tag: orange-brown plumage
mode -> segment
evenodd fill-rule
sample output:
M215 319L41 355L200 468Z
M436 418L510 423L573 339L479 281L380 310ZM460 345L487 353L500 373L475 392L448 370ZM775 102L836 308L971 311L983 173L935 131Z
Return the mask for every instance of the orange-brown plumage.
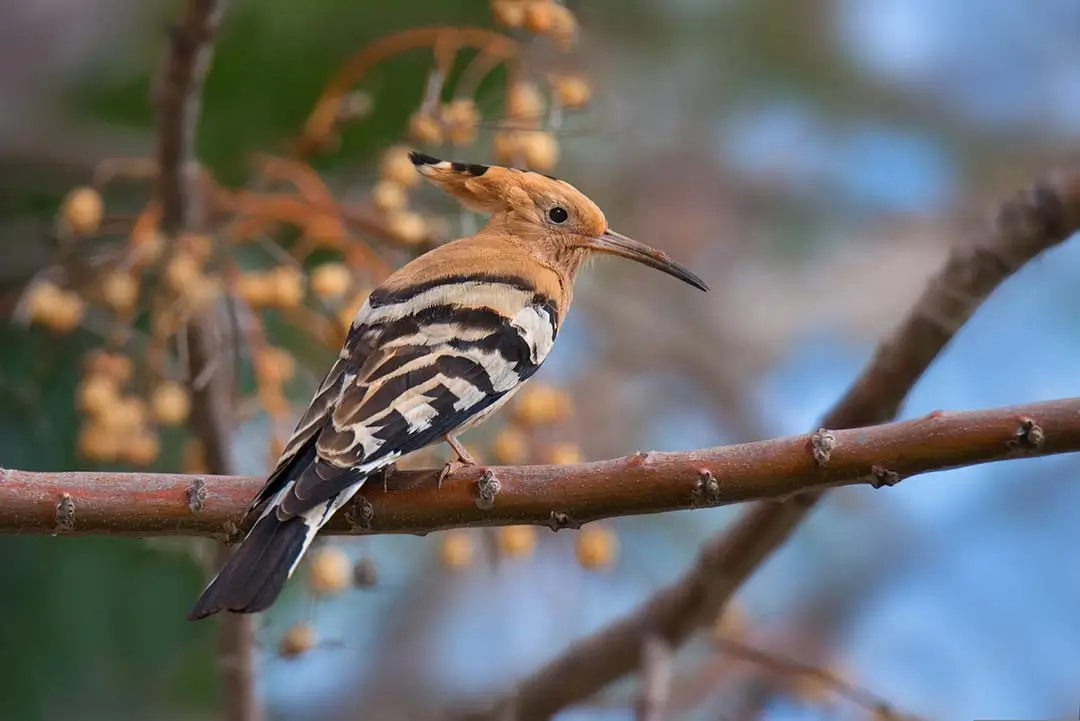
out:
M649 265L704 290L705 283L660 252L610 230L604 214L590 199L565 181L518 169L454 163L413 152L410 156L420 173L466 206L492 216L479 234L443 245L408 263L375 289L358 312L340 355L328 372L264 487L251 504L252 529L188 616L199 619L222 610L245 613L262 610L273 602L321 526L360 489L366 479L403 455L446 439L466 464L472 461L453 435L483 420L506 402L537 371L549 353L571 303L576 274L590 253L611 253Z

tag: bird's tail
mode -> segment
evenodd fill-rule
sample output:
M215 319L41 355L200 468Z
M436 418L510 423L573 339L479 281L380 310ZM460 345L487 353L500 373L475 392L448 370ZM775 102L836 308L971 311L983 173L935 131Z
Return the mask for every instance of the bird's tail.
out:
M209 584L188 615L189 620L198 620L224 610L239 613L254 613L264 610L275 601L295 567L317 533L319 526L309 518L298 516L281 521L272 507L256 523L214 579Z

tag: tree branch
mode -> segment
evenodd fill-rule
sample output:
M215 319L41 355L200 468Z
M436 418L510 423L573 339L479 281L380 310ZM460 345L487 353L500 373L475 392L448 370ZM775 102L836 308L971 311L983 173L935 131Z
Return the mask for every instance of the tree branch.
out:
M1080 228L1080 171L1072 170L1048 177L1003 204L986 236L956 249L892 336L880 344L873 359L845 396L827 414L821 425L834 429L881 423L894 418L907 394L944 347L981 304L1004 280L1041 252L1060 243ZM692 570L627 616L571 645L565 652L522 681L514 692L497 704L493 714L510 714L518 721L547 719L563 708L580 701L640 666L642 644L647 635L660 633L674 648L687 640L695 630L721 612L735 593L773 551L782 545L821 498L823 491L793 496L782 503L759 504L748 509L734 525L704 545ZM475 718L501 718L497 715L480 714Z
M635 702L635 720L640 721L663 721L671 694L672 672L672 650L663 639L653 636L647 638L642 652L643 662L639 692Z
M641 453L619 459L568 466L487 467L461 469L437 487L437 470L393 472L385 486L374 481L362 490L362 498L335 516L326 531L353 534L398 533L422 534L454 527L532 523L560 528L608 517L722 505L760 499L785 499L797 493L850 484L888 485L927 472L1008 459L1080 451L1080 397L992 410L934 413L922 418L852 430L830 431L683 453ZM245 508L264 482L262 477L100 472L43 473L0 470L0 532L159 535L176 534L236 537ZM481 497L498 483L489 509Z
M195 138L201 109L202 91L213 53L213 43L225 4L219 0L189 0L181 23L171 30L170 47L157 92L158 116L157 140L158 194L162 209L160 230L170 236L197 225L198 209L197 193L189 192L196 184Z
M158 91L158 198L161 205L161 231L172 239L184 231L197 231L203 223L195 145L205 80L213 55L213 40L219 26L225 3L221 0L189 0L181 24L172 29L169 51ZM216 324L213 315L207 314L192 319L185 329L189 349L187 373L192 400L190 431L202 444L208 469L219 474L232 473L230 446L231 384L224 374L216 371L216 363L222 356L220 324ZM249 616L230 615L222 620L219 643L222 676L226 701L225 717L230 721L258 721L263 715L257 698L255 680L253 619ZM222 560L228 555L228 549L223 546L218 554Z

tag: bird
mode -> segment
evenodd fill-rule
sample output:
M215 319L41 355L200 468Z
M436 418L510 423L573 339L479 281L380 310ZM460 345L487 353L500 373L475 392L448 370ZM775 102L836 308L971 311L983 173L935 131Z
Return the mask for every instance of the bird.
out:
M637 261L707 291L702 279L661 252L611 229L601 208L568 182L530 170L443 160L412 150L408 155L418 173L468 209L491 216L478 234L437 246L396 270L370 294L353 319L343 345L265 483L248 508L249 532L206 588L187 617L194 621L220 612L255 613L271 607L321 527L371 479L408 453L445 441L457 456L442 470L477 464L455 436L487 419L533 376L550 353L570 306L577 272L591 255L609 254Z

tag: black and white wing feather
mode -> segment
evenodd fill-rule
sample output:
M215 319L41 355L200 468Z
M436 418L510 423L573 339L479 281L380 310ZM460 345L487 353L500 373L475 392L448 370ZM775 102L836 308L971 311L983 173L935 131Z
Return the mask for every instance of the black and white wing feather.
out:
M509 398L543 363L557 335L558 320L554 302L517 276L450 276L393 290L377 289L359 312L343 348L248 513L258 515L255 525L188 615L198 619L223 610L254 613L271 605L321 526L356 493L368 477L404 455L434 443L481 420Z

